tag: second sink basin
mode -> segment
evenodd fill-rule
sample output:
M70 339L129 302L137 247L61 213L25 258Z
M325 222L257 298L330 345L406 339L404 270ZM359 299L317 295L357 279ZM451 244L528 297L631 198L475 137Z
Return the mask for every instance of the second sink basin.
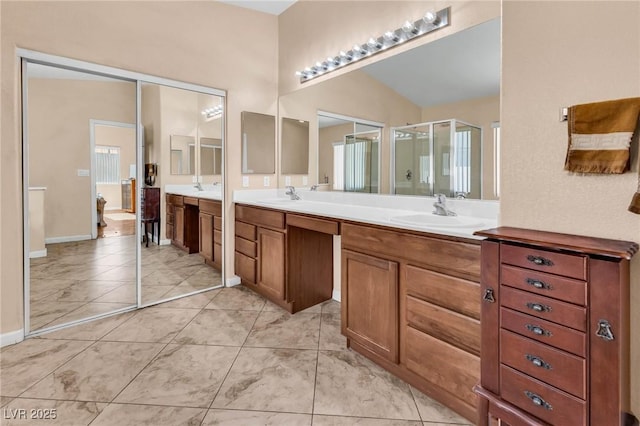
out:
M274 205L285 205L297 203L299 203L303 200L294 200L287 198L274 198L270 199L267 199L256 201L261 204Z
M393 222L404 223L410 225L443 228L461 228L480 227L484 226L484 222L480 219L462 216L441 216L433 214L412 214L410 215L394 216L389 219Z

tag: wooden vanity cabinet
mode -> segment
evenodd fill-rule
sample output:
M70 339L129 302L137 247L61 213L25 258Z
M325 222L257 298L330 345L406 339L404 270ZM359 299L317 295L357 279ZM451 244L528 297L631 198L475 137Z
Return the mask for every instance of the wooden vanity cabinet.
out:
M505 227L476 233L487 238L482 244L482 352L481 381L476 390L480 397L479 425L495 424L498 420L511 426L530 425L587 425L600 426L637 424L637 420L627 413L629 402L629 261L639 248L635 243Z
M166 194L166 227L165 232L167 238L171 239L172 244L181 249L191 253L199 252L199 229L198 206L198 199L193 197L188 197L172 194Z
M200 255L204 258L206 263L215 268L220 270L222 266L221 240L222 208L220 201L214 200L199 199L199 249Z
M350 347L369 358L420 390L471 420L475 420L477 415L477 398L472 390L480 376L480 285L480 243L476 240L441 237L408 231L344 222L341 229L342 241L342 330Z

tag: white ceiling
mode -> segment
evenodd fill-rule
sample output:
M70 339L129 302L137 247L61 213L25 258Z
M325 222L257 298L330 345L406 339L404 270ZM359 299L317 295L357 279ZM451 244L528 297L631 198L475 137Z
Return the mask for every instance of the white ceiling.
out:
M292 5L297 0L258 0L254 1L250 0L217 0L223 3L229 4L275 15L279 15Z
M362 68L362 70L419 106L424 107L499 94L500 88L500 18L490 21L390 57Z

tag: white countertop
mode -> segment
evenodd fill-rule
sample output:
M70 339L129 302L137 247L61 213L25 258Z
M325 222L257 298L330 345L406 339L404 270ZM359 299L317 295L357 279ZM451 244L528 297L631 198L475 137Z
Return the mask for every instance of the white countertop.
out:
M498 213L499 203L495 201L447 199L447 207L458 215L449 217L433 215L435 197L406 196L315 191L297 190L301 200L292 201L284 194L284 190L237 190L233 192L233 202L291 212L301 213L422 232L473 239L484 239L473 235L475 231L496 227L498 223Z
M165 193L187 196L207 199L216 200L222 200L222 185L202 185L203 190L201 191L192 185L173 185L167 184L164 188Z

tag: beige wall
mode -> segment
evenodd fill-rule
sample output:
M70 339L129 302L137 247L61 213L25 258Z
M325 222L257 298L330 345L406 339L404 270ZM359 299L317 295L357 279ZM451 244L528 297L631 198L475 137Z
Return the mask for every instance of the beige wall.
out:
M496 199L495 186L495 155L493 141L493 132L492 123L500 121L500 95L474 99L431 107L423 108L422 113L422 121L424 122L456 118L482 127L482 169L483 173L482 184L483 199Z
M502 94L502 175L501 224L505 225L640 242L640 216L626 211L637 184L637 167L623 175L598 175L588 176L568 173L563 170L567 141L567 124L559 122L559 108L575 104L628 97L640 96L640 2L573 2L505 1L503 7ZM636 416L640 415L640 256L636 255L632 263L631 294L631 355L632 409Z
M134 127L122 127L107 125L95 125L95 142L96 146L101 145L116 147L120 147L120 180L130 178L130 165L136 164L136 133ZM106 201L105 210L122 209L121 184L116 184L96 184L96 191L101 194ZM134 119L131 124L135 124L135 116ZM133 98L134 103L136 98Z
M101 2L95 1L73 2L3 2L1 6L1 114L0 187L2 195L0 289L1 309L0 332L4 333L19 330L23 324L22 301L22 210L19 70L15 48L19 47L226 90L228 95L226 109L226 148L228 156L226 184L226 249L233 253L233 211L230 199L231 192L241 186L240 161L240 111L245 110L277 114L278 32L278 17L216 2ZM228 255L225 260L226 271L233 272L233 257ZM262 182L261 178L251 176L251 183Z
M31 78L29 82L28 100L29 116L29 185L48 187L45 202L45 220L46 238L90 236L92 229L91 217L95 202L91 197L91 177L78 175L78 169L91 170L90 119L135 123L135 84L127 82L90 81Z

